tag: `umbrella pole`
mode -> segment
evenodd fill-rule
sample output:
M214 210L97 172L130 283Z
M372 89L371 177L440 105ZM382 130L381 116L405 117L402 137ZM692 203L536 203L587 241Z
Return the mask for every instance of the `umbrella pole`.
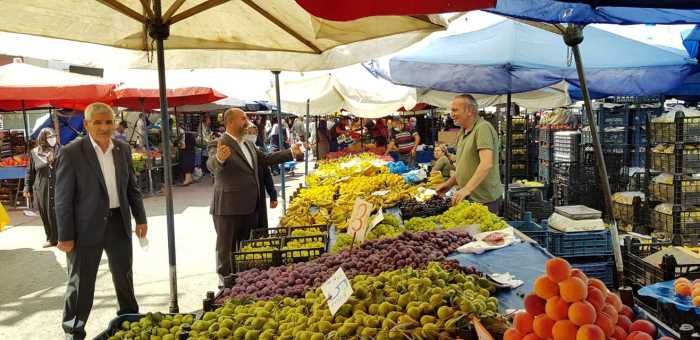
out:
M279 78L280 71L271 71L274 75L275 81L275 87L277 102L277 110L278 132L278 142L281 151L284 144L284 139L282 135L283 129L280 91ZM286 200L285 177L285 167L283 162L280 168L280 180L281 188L282 204L283 214L287 213L286 212Z
M565 43L572 48L574 58L584 101L584 106L591 134L597 170L604 200L604 216L608 220L614 222L612 212L612 200L606 165L604 161L604 157L591 106L591 100L587 86L579 46L583 39L582 27L577 25L569 25L566 30L564 37ZM615 223L612 223L610 229L613 250L617 271L618 281L621 285L623 281L623 265L622 261L617 227Z
M61 140L60 127L59 120L58 116L56 112L53 108L49 108L49 115L52 120L52 125L53 123L55 134L56 132L57 140L57 145L62 145Z
M147 158L151 159L150 158L149 146L148 137L148 131L147 122L144 105L144 98L139 98L144 124L144 146L147 153ZM154 190L154 186L152 172L152 167L155 163L155 159L152 159L150 163L152 164L147 168L149 187L149 192L151 196L155 195Z
M505 196L505 201L504 206L507 207L509 198L509 186L511 182L512 151L512 96L510 92L507 95L506 123L506 148L504 176L505 182L504 186ZM506 209L503 209L504 213L505 213Z
M320 122L320 117L317 116L316 119L315 130L316 128L315 134L316 154L315 158L316 156L315 162L316 160L317 164L320 159L319 154L319 137L318 130Z
M175 246L174 213L172 191L172 164L170 142L171 139L168 115L168 108L166 90L165 68L164 55L164 40L168 38L169 34L169 26L162 23L161 6L161 0L154 0L153 3L155 20L149 27L149 34L156 42L156 47L159 87L161 118L161 130L163 141L163 156L165 185L166 211L169 263L170 295L170 305L169 309L170 313L179 313L177 287L176 258Z
M28 118L27 113L25 107L25 101L21 99L21 107L23 115L23 119L25 134L25 143L26 152L27 154L30 150L30 141L31 137L29 131Z
M307 99L306 112L305 125L305 141L307 145L308 146L310 135L309 126L310 122L309 121L310 101L311 100ZM305 149L305 176L309 176L308 175L309 151L307 146Z

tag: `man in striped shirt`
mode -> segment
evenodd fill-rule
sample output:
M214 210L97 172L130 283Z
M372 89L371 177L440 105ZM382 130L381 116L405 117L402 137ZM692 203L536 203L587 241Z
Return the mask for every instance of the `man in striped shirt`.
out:
M420 137L416 131L405 127L403 121L399 118L392 120L393 128L391 132L392 137L386 152L388 154L391 152L397 152L399 156L399 160L403 161L408 167L415 167L415 161L416 149L420 142Z

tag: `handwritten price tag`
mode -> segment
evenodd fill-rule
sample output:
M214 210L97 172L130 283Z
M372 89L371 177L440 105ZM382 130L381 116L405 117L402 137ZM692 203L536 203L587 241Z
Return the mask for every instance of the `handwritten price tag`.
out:
M347 230L347 234L354 235L355 240L360 243L364 240L368 225L368 218L372 209L372 205L370 203L359 198L357 198L355 202Z
M321 288L331 313L333 316L337 311L349 298L353 292L350 282L340 266L337 271L325 282L322 284Z
M379 224L384 220L384 217L382 209L380 208L378 212L373 218L368 227L367 232L368 233L375 227Z
M371 194L374 196L383 196L389 193L391 191L389 190L383 190L379 191L376 191Z

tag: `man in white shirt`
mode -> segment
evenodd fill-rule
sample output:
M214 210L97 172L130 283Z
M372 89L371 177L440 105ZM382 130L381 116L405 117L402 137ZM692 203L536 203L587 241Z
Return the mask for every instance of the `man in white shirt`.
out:
M96 277L102 253L106 251L118 302L117 314L138 313L139 309L134 292L132 274L132 233L131 222L132 212L136 222L135 234L144 238L147 232L146 215L133 168L129 144L112 138L115 126L113 110L104 103L93 103L86 108L84 124L89 136L73 142L63 148L57 161L55 193L58 239L57 248L67 254L68 280L64 304L63 327L67 339L84 339L86 335L84 328L92 307Z

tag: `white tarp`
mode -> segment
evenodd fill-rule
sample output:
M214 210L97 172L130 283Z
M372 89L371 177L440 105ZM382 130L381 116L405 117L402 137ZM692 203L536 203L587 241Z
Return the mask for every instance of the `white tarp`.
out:
M446 27L446 22L439 16L393 16L373 17L344 22L329 21L311 16L293 0L265 0L227 1L179 21L184 14L202 2L192 1L161 0L164 14L175 3L182 4L172 17L176 22L171 25L169 39L165 41L166 55L165 62L166 68L234 68L301 71L330 69L353 64L400 50ZM69 46L42 38L1 39L0 53L58 60L90 66L130 68L155 68L154 44L144 31L144 24L104 4L91 0L1 0L0 31L93 43L101 46L74 43ZM120 0L137 16L143 16L142 0Z

